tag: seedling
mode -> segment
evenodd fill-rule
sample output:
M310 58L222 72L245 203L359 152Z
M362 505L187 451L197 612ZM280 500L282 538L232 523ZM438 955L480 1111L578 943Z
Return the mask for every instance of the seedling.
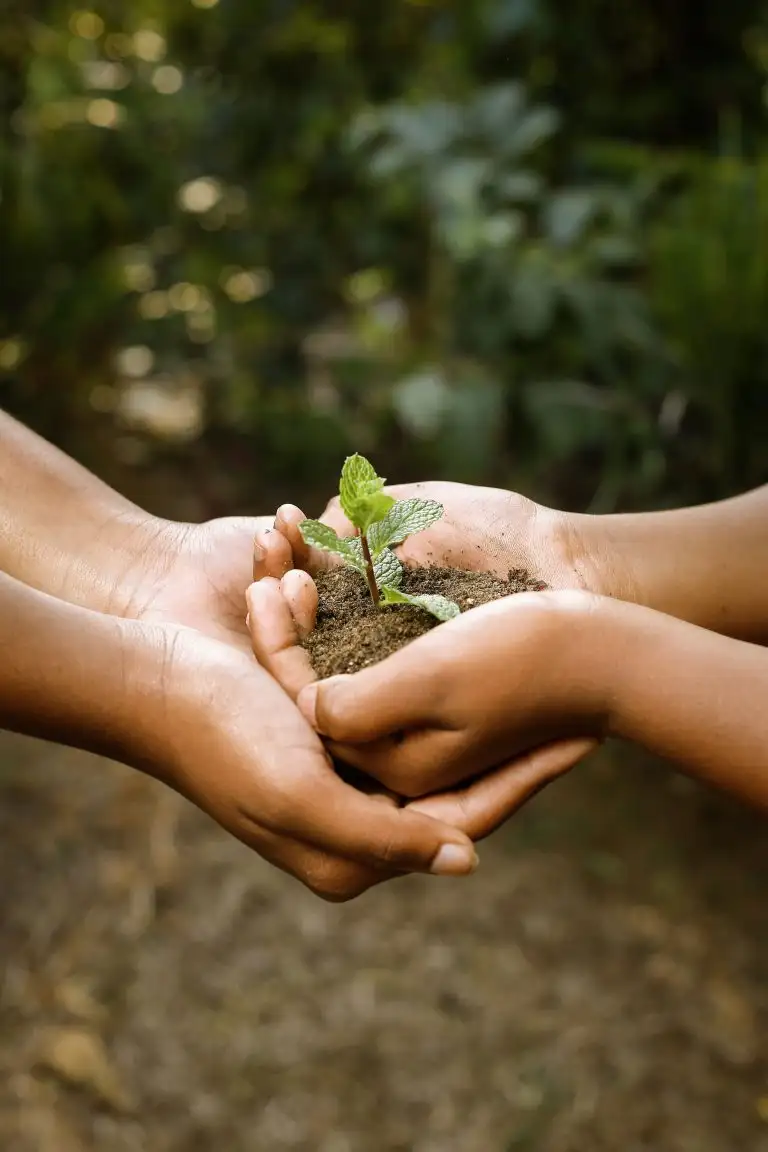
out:
M385 480L377 475L372 465L361 455L347 457L342 470L339 490L341 506L346 516L357 530L357 536L340 538L332 528L315 520L305 520L298 527L307 545L334 554L365 577L373 602L377 606L408 604L424 609L443 622L459 616L459 605L439 595L411 595L402 591L403 567L392 549L412 535L429 527L442 517L444 510L441 504L433 500L412 499L397 501L383 491Z

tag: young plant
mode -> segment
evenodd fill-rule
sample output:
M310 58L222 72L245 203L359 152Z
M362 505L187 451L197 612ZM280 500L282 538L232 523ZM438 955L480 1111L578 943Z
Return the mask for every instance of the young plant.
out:
M377 475L372 465L362 456L356 454L346 459L342 470L339 489L341 508L358 532L354 537L342 538L330 527L314 520L305 520L298 526L304 540L310 546L334 554L365 577L374 605L410 604L424 609L441 621L447 621L459 615L459 606L440 595L411 595L402 591L403 567L392 549L412 535L427 528L440 519L444 511L440 503L430 500L412 499L397 501L382 491L386 481Z

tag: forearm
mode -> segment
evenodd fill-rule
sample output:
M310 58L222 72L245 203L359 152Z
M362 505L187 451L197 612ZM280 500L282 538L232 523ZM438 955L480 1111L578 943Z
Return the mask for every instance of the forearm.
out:
M103 612L123 613L118 594L134 567L139 563L165 524L143 512L60 451L0 411L0 570L31 586L72 603Z
M727 635L757 643L768 643L768 486L732 499L698 507L656 513L576 517L578 535L583 536L588 562L613 575L611 594L632 601Z
M763 648L730 638L633 605L611 605L610 636L600 640L595 655L604 683L609 686L610 731L678 764L691 775L738 794L747 801L768 811L768 655Z
M135 761L152 745L145 727L156 706L162 681L162 632L66 604L0 572L0 726L28 735L72 745L119 759Z

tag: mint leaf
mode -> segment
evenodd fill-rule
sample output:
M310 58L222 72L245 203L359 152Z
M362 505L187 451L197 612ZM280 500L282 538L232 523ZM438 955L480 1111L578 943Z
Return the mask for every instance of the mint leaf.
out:
M393 498L382 492L385 480L377 475L372 465L362 456L356 454L346 459L342 471L339 490L342 509L354 526L364 532L374 523L384 518L395 502Z
M458 605L444 597L437 595L410 595L392 587L382 587L382 602L386 604L394 604L403 603L424 609L440 621L446 622L460 615L460 610Z
M382 589L399 589L403 576L403 567L396 555L389 549L383 549L374 561L374 573L378 587Z
M363 573L365 569L360 541L353 538L340 538L334 530L327 525L315 520L305 520L299 526L299 530L305 543L317 549L337 555L342 558L345 562Z
M371 526L385 517L395 503L394 498L380 491L363 496L357 503L357 517L360 522L356 524L362 531L367 533Z
M436 501L414 498L394 503L382 521L371 524L368 539L372 554L376 556L382 549L402 543L408 537L424 530L440 519L444 512L443 506Z

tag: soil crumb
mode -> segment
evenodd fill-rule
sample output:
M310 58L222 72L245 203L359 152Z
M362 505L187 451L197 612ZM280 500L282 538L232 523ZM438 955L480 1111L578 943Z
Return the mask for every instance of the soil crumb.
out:
M305 642L313 667L320 678L359 671L385 658L438 625L438 621L425 611L409 605L399 605L377 608L373 605L364 578L351 568L338 568L318 576L319 606L316 628ZM405 569L402 588L411 595L439 594L457 603L463 612L514 593L543 590L546 585L523 570L510 571L505 581L486 573L469 572L453 568L425 567Z

